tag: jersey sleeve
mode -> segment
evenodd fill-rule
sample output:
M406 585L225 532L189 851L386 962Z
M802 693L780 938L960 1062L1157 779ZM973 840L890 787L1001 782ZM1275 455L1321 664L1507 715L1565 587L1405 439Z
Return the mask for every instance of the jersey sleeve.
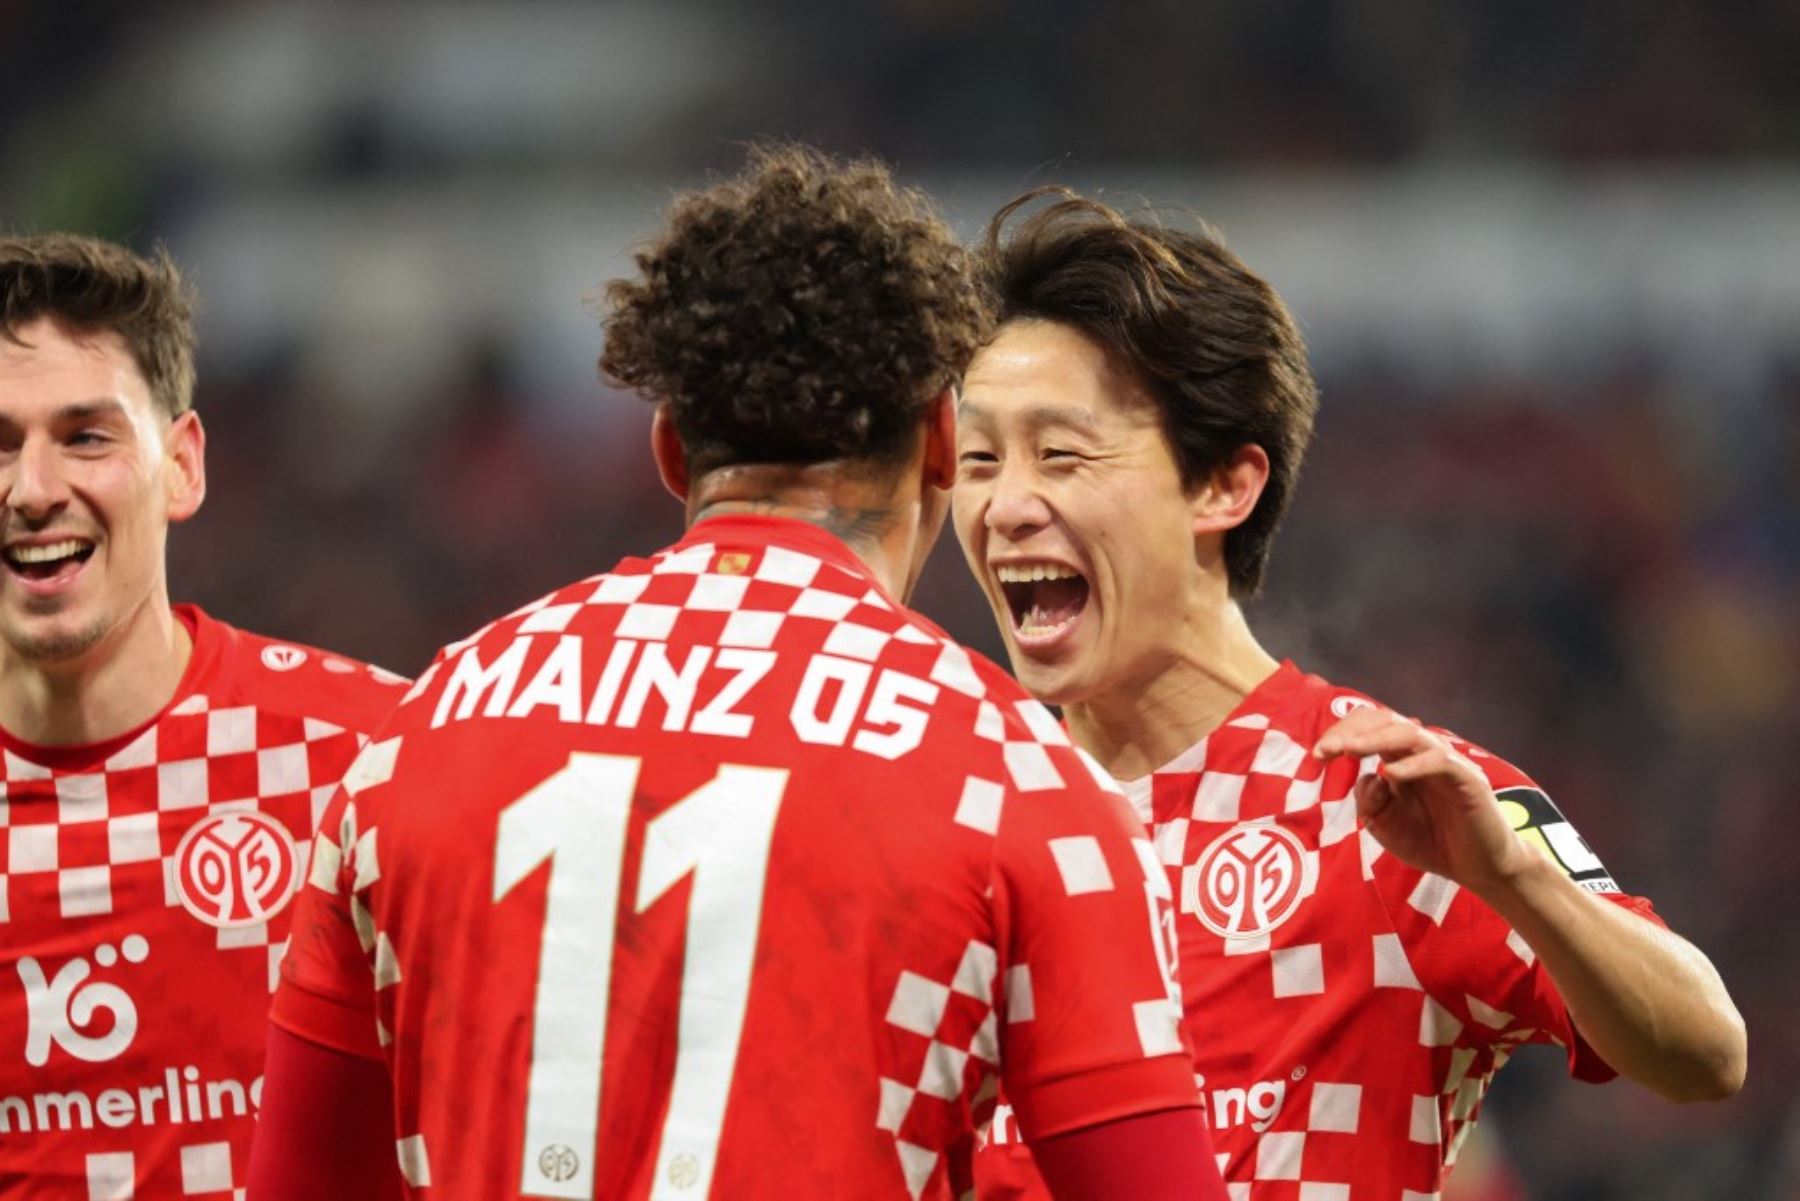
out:
M992 897L1003 972L1000 1035L1002 1084L1026 1139L1044 1137L1123 1117L1198 1104L1174 968L1172 889L1144 831L1121 796L1102 791L1071 748L1057 756L1069 787L1009 792L997 836Z
M1443 1043L1553 1043L1568 1049L1570 1075L1594 1083L1617 1075L1579 1034L1555 985L1527 943L1486 903L1444 877L1415 869L1369 845L1373 839L1365 831L1365 860L1407 961L1434 1005L1428 1005L1420 1038ZM1453 746L1483 770L1515 832L1543 852L1583 889L1661 925L1648 900L1623 894L1593 851L1540 787L1516 767L1449 734Z
M1011 1106L1002 1101L982 1129L976 1141L971 1163L972 1182L976 1201L1053 1201L1047 1185L1043 1180L1028 1146L1022 1141Z
M308 878L296 906L287 950L281 964L281 981L272 1002L271 1021L288 1032L341 1052L377 1060L384 1058L377 1036L372 967L352 909L356 872L356 810L350 795L340 788L329 805L313 841Z

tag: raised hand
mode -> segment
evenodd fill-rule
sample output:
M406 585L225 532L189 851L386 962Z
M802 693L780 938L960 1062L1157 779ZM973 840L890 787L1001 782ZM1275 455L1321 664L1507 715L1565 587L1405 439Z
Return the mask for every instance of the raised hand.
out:
M1313 750L1318 758L1379 756L1380 770L1359 780L1356 789L1357 814L1362 823L1386 850L1411 866L1447 877L1479 894L1511 879L1530 863L1535 852L1510 829L1486 776L1445 738L1385 708L1367 707L1356 710L1329 729Z

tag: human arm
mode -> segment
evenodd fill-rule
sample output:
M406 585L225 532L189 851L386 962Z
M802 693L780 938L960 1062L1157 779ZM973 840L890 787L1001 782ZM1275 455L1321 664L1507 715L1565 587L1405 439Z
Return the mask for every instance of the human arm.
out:
M1173 930L1173 894L1166 871L1122 795L1085 787L1087 778L1101 785L1103 774L1078 760L1063 777L1071 783L1066 797L1039 794L1006 806L991 895L1002 932L1005 993L1000 1008L1002 1093L1014 1113L1009 1142L1023 1134L1034 1157L1047 1152L1057 1163L1012 1174L1063 1201L1108 1198L1223 1198L1225 1194L1196 1090L1191 1048L1184 1034ZM977 1164L978 1195L1032 1195L1010 1187L983 1192Z
M1133 1116L1038 1140L1031 1145L1038 1169L1056 1201L1117 1201L1125 1196L1137 1201L1225 1201L1226 1193L1216 1167L1207 1128L1199 1108L1183 1108Z
M1321 758L1378 756L1382 767L1356 784L1356 811L1363 827L1390 853L1414 868L1439 875L1471 891L1517 932L1548 973L1584 1040L1614 1069L1674 1101L1722 1099L1741 1088L1746 1058L1744 1025L1716 971L1701 952L1679 936L1584 890L1538 849L1514 833L1485 774L1443 736L1386 710L1363 707L1338 723L1321 738L1314 751Z
M402 1195L394 1144L390 1083L383 1063L323 1046L271 1025L265 1062L263 1101L251 1156L248 1201L315 1201L324 1196L346 1201L396 1201Z

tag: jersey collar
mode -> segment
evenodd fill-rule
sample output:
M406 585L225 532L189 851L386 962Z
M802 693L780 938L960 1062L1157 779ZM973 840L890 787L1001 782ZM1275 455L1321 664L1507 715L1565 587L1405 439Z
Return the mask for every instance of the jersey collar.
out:
M1290 660L1283 660L1275 671L1250 691L1220 723L1221 728L1252 717L1263 717L1271 725L1281 725L1277 717L1296 693L1303 689L1309 678ZM1153 779L1156 775L1202 771L1211 731L1198 741L1143 777L1119 783L1136 808L1146 809Z
M726 514L706 518L692 526L674 549L679 551L702 545L757 547L775 545L809 554L851 573L869 584L897 609L905 607L888 593L867 563L840 538L822 527L799 519L752 514Z

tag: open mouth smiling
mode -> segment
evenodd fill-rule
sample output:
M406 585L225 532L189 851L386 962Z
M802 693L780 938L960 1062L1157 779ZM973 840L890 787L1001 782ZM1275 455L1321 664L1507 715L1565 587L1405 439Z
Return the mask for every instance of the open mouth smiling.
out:
M1089 596L1090 584L1076 569L1060 563L1037 561L996 564L995 575L1009 611L1015 640L1023 646L1040 646L1054 642L1071 628L1084 610Z
M53 541L17 542L6 545L0 555L9 571L25 580L38 583L47 583L75 574L93 554L96 545L92 540L78 537L67 537Z

